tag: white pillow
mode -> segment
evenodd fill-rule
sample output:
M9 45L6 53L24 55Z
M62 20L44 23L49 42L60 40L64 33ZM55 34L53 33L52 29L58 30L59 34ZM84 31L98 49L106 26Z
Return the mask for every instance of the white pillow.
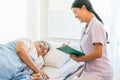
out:
M59 43L53 43L55 44L50 43L50 51L45 55L44 59L45 63L45 67L46 66L52 67L59 68L63 65L64 65L65 62L66 64L66 60L67 62L70 58L69 55L62 52L56 49L57 48L61 46L63 44Z

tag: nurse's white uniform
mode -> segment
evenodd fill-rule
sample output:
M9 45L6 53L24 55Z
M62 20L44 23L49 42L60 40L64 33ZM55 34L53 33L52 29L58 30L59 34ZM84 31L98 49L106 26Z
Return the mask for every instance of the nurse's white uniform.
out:
M112 69L109 63L109 61L107 57L107 52L106 45L107 47L106 33L103 27L103 23L102 25L100 21L97 21L99 20L95 17L93 17L88 25L88 27L83 29L82 34L80 41L80 47L82 51L86 54L92 52L93 50L93 43L101 43L103 47L102 48L102 57L95 60L90 61L86 62L85 61L85 66L83 71L80 77L74 80L112 80Z

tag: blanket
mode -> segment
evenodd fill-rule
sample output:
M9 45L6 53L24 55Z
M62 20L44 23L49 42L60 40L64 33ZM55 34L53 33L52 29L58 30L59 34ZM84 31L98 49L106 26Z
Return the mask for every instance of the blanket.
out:
M16 53L16 49L15 51L16 47L16 45L17 41L12 41L14 42L10 42L4 45L2 44L0 44L0 80L22 80L26 79L27 80L31 80L31 76L30 75L32 71L32 70L29 69L25 63L23 63Z

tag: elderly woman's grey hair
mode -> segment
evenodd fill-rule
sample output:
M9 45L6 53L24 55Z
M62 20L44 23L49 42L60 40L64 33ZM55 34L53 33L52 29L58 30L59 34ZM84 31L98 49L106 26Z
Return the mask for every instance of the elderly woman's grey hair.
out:
M33 43L37 44L38 42L38 44L42 43L46 45L48 48L47 53L50 49L50 46L48 42L41 40L40 41L36 41Z

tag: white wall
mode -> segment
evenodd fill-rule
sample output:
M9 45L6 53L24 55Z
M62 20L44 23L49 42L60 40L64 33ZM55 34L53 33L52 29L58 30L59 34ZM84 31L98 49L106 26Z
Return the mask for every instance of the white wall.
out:
M27 27L28 31L27 30L28 34L27 32L29 38L34 41L41 39L60 40L64 41L67 40L74 40L72 39L65 39L57 37L52 38L54 37L49 37L48 34L48 9L49 3L48 5L48 0L27 0L27 10L28 8L27 15L27 19L28 19L27 23ZM55 31L54 28L53 31Z
M26 15L26 9L27 11L26 6L26 0L0 0L0 43L5 43L12 40L15 40L17 38L24 37L28 36L26 34L26 22L27 24L26 20L27 22Z
M81 24L79 20L75 18L75 16L72 10L71 11L71 7L73 0L66 0L68 1L62 0L57 1L59 0L49 0L48 13L48 36L51 37L59 38L74 39L80 39L81 34L81 30L83 29L81 29L84 25L85 24Z

